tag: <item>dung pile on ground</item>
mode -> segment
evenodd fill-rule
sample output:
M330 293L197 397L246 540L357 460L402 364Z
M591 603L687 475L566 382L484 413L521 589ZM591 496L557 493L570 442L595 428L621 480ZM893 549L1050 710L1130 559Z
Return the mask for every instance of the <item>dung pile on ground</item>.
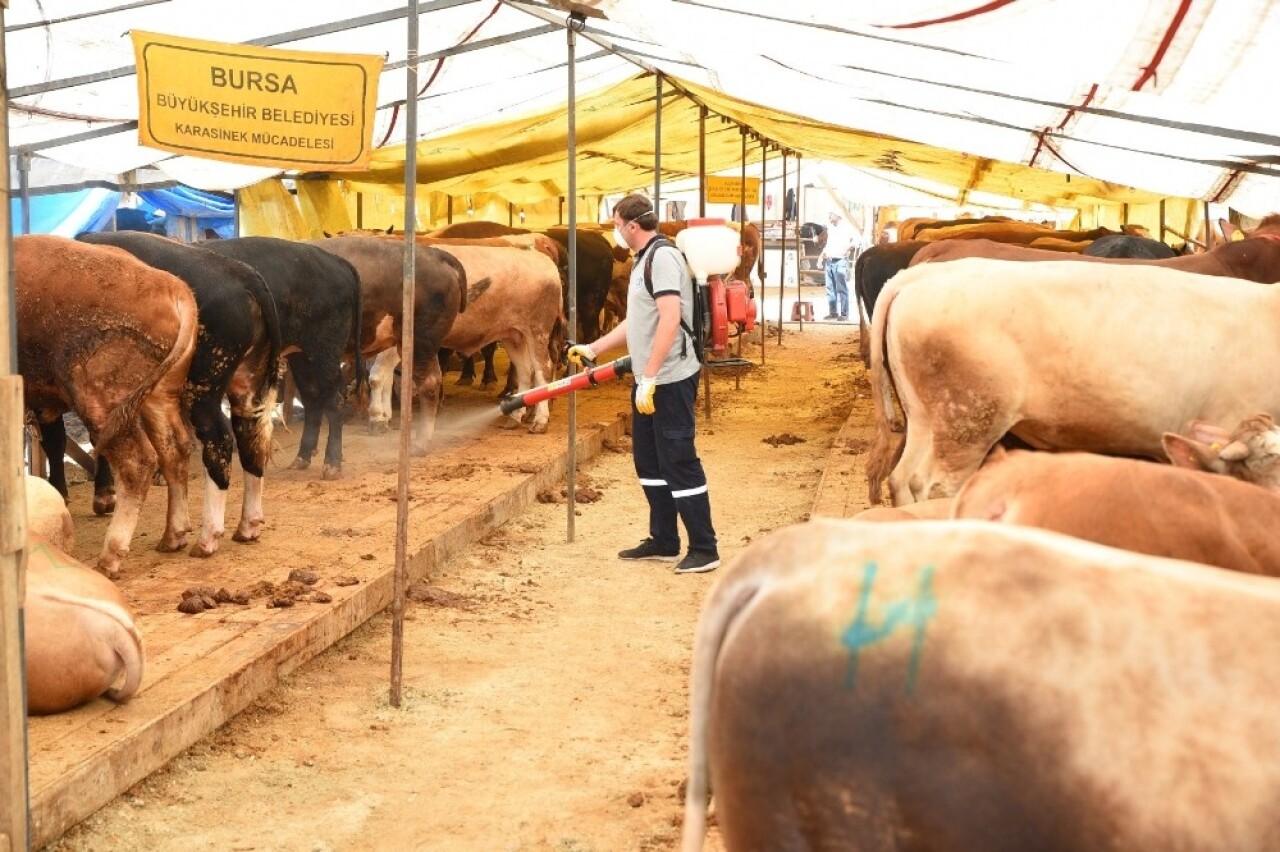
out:
M806 443L805 438L786 432L776 435L772 435L762 439L763 442L775 447L783 445L792 445Z

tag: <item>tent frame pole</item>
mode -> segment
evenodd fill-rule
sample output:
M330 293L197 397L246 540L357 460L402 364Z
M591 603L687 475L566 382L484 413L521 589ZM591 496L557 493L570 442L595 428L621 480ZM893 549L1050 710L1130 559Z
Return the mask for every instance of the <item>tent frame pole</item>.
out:
M663 81L663 74L655 74L655 131L654 154L654 179L653 208L656 216L661 217L661 167L662 133Z
M414 303L416 276L416 215L418 72L419 22L418 0L408 0L407 24L406 125L404 187L404 245L402 295L402 334L400 349L402 367L400 387L400 418L394 582L391 610L392 630L390 705L397 708L401 707L402 687L404 613L408 576L407 552L408 506L413 411Z
M29 815L27 718L26 714L23 633L26 550L26 522L25 489L22 478L22 430L9 424L22 424L24 412L22 378L17 372L16 333L16 296L13 273L10 206L6 201L0 214L0 355L0 422L8 426L0 432L0 850L28 850L30 833ZM7 62L4 46L4 14L8 0L0 0L0 79L7 79ZM7 123L0 123L0 150L7 165L9 153ZM10 190L8 165L0 176L0 188L7 197ZM7 113L9 99L6 90L0 86L0 104Z
M797 227L795 233L795 247L797 258L797 275L796 282L798 303L803 300L802 287L802 277L801 266L802 260L799 229L799 221L803 218L802 193L803 189L802 178L802 156L800 152L795 152L797 170L796 193L797 197L796 218ZM804 324L804 313L802 309L797 313L798 325L798 331L802 333Z
M787 247L787 208L786 204L788 185L788 150L784 148L781 150L782 160L782 190L781 194L782 206L782 228L780 234L780 253L779 280L779 305L778 346L782 346L783 333L785 286L785 258Z
M577 151L576 134L576 35L585 29L585 18L579 13L570 13L565 22L567 41L567 118L569 215L568 220L568 319L569 335L577 337L577 302L578 261L577 254L577 185L576 162ZM568 427L566 507L567 541L573 543L575 538L577 455L577 407L576 392L568 395ZM571 360L567 368L569 376L577 372Z
M762 140L761 155L761 193L760 204L761 220L759 228L760 238L760 251L757 260L757 269L761 287L761 326L760 330L761 352L761 366L765 366L766 360L767 322L763 310L766 274L764 258L764 237L766 217L765 212L764 197L767 186L767 169L768 145Z

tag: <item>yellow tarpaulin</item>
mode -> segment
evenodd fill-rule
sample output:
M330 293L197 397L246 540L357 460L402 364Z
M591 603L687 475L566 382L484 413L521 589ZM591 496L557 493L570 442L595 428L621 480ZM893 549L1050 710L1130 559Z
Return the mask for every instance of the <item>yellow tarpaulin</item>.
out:
M1101 203L1152 203L1160 196L1098 180L980 158L922 144L816 123L809 119L761 107L680 81L671 81L714 111L706 120L706 160L708 173L732 169L742 161L742 135L737 125L720 120L714 113L726 115L754 129L759 135L810 157L934 179L970 191L980 191L1058 206L1077 207ZM567 120L562 107L533 115L496 122L418 143L418 187L456 196L485 192L497 194L516 204L530 204L567 195ZM645 75L579 100L577 107L577 188L582 196L610 194L653 186L655 80ZM698 175L700 105L670 85L664 87L661 148L663 180L686 179ZM404 147L396 146L375 150L370 171L343 175L353 190L371 192L403 183ZM749 138L746 154L758 171L760 144Z

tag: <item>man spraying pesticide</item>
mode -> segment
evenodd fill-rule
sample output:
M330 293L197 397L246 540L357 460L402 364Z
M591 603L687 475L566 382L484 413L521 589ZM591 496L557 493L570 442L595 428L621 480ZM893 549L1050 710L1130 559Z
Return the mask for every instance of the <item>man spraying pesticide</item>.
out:
M626 320L598 340L569 346L567 356L575 365L586 365L588 371L503 402L503 412L575 389L583 389L634 370L637 379L632 394L633 461L649 507L649 535L641 543L618 553L620 559L677 562L676 574L712 572L720 563L705 474L695 447L695 409L705 338L711 337L711 351L724 352L725 342L717 332L733 323L748 330L754 326L754 305L741 281L727 285L716 277L716 287L695 286L683 253L657 231L658 219L648 198L633 193L614 207L615 241L636 254L629 286ZM694 223L680 235L691 253L697 248L699 264L710 256L709 265L698 273L731 271L738 263L737 235L726 227L699 227ZM596 355L626 344L628 356L595 367ZM677 519L683 523L690 544L683 560Z

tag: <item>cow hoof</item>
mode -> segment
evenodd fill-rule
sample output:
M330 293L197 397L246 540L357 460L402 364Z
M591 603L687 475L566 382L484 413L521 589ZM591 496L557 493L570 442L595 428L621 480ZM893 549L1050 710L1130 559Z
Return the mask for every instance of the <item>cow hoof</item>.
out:
M543 422L541 423L535 422L528 429L529 433L534 434L542 434L548 432L548 422Z
M474 382L474 376L460 376L455 384L463 386L471 386Z
M522 425L521 421L508 418L500 422L500 428L511 430L518 428Z
M206 545L204 542L198 542L192 546L188 552L189 556L197 558L207 558L213 555L218 549L217 540L215 539Z
M310 459L299 456L289 465L290 469L297 470L303 470L308 469L311 463Z
M370 421L368 425L368 434L373 435L381 435L386 434L389 430L389 422L384 420L385 421Z
M484 381L481 386L483 390L491 390L497 386L497 379L489 381Z
M240 543L255 543L259 541L261 531L259 526L255 525L247 528L243 527L237 529L232 536L233 540Z
M93 511L95 515L102 516L113 513L116 501L114 493L106 495L95 495L93 499Z
M160 552L167 553L177 552L185 547L186 543L186 537L185 535L178 537L164 537L156 544L156 550Z
M104 556L99 558L95 566L96 570L111 580L117 580L120 576L120 571L119 566L121 557L108 557Z
M322 480L336 480L342 478L341 465L332 465L326 464L322 472Z

